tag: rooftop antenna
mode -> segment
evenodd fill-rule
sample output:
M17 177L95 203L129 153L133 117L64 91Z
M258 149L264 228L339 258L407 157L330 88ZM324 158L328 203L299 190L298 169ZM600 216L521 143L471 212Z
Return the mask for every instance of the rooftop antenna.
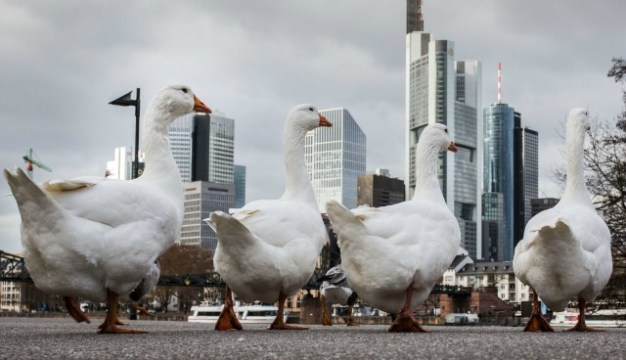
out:
M501 103L501 64L499 61L498 66L497 85L497 103Z

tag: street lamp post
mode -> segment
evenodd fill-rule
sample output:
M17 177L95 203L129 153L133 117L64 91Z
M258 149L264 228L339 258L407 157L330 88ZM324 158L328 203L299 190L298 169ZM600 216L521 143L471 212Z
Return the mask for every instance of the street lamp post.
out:
M134 158L133 179L139 177L139 161L138 157L139 139L139 127L140 105L140 88L135 89L137 93L135 101L131 97L132 91L108 103L112 105L125 106L134 106L135 108L136 129L135 130L135 141Z

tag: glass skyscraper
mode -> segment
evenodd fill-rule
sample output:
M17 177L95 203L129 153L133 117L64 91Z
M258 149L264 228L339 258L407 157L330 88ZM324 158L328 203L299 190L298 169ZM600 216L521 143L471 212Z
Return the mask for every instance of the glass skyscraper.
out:
M481 105L481 67L479 62L474 60L455 61L454 42L445 40L434 40L431 35L422 31L409 31L406 37L406 160L406 194L409 199L413 196L415 185L415 173L420 170L415 168L415 147L425 127L432 123L445 123L456 141L459 149L457 154L447 152L440 155L439 179L446 202L459 221L462 235L462 245L474 259L480 254L482 228L480 224L481 208L480 187L482 175L480 171L482 159L482 143L478 142L478 134L482 132Z
M219 114L190 114L175 120L169 130L170 145L176 162L181 173L185 194L185 209L182 229L178 243L184 245L195 245L210 250L215 250L217 242L217 236L210 227L201 220L209 216L210 212L217 210L227 212L235 205L234 144L234 120ZM245 168L244 169L244 185L245 189ZM245 190L243 195L245 200Z
M305 140L305 156L307 169L309 173L319 208L321 212L326 212L326 202L332 199L339 202L349 208L357 207L357 177L366 173L366 136L348 111L343 108L334 108L320 111L320 113L332 122L333 126L329 128L319 128L307 133Z
M244 206L246 202L246 167L242 165L234 165L234 175L235 195L234 208L240 208Z
M495 228L489 223L497 223L498 233L498 241L488 240L483 241L498 244L498 249L491 249L490 253L485 255L485 259L502 260L506 261L512 260L515 246L522 239L525 226L532 216L531 200L538 197L538 135L537 131L521 126L521 114L506 104L498 102L484 109L485 126L484 131L484 176L483 215L484 227ZM500 194L502 204L493 200ZM488 236L494 236L493 231Z
M234 120L218 114L207 115L203 114L191 114L179 118L174 121L169 130L169 138L174 158L179 168L183 182L204 181L225 184L233 184L234 180Z
M484 109L484 118L485 124L483 138L484 143L483 180L484 197L483 221L498 223L498 228L502 230L498 235L498 245L503 247L491 252L490 256L497 254L498 258L493 260L512 260L513 250L514 224L514 125L515 112L513 108L503 103L496 103ZM501 205L494 201L496 194L501 194L502 201Z

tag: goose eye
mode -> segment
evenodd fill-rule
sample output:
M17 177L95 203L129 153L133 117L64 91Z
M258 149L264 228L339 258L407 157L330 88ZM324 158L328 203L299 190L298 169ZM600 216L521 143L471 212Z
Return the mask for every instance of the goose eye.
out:
M445 133L448 133L448 129L446 128L444 129Z
M181 88L181 91L184 93L188 93L188 89L186 88Z
M311 107L310 106L309 111L314 111L314 109L315 108Z

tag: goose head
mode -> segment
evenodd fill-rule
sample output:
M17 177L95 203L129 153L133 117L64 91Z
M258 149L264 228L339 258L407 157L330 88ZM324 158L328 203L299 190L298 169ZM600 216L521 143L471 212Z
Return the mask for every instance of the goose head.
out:
M296 106L290 110L287 116L287 121L286 128L292 131L301 131L305 133L316 128L321 126L328 127L332 126L332 123L322 115L321 115L316 107L308 104L302 104Z
M188 86L180 85L170 85L159 91L153 102L164 115L168 118L174 119L192 112L193 111L207 113L211 113L211 109L201 101Z
M569 113L566 124L566 128L567 136L578 137L584 137L586 133L590 130L590 122L588 116L588 111L583 108L573 108Z
M439 123L435 123L426 127L423 132L420 138L420 143L427 146L436 148L440 151L444 151L448 150L453 152L457 152L457 147L455 143L449 136L449 131L447 126L443 124Z

